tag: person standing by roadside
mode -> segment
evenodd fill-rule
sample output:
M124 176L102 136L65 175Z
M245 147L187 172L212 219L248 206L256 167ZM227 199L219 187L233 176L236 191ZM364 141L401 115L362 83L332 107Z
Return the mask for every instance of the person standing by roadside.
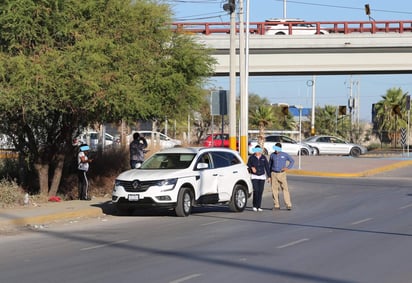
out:
M254 154L250 156L248 160L247 165L251 173L251 179L253 187L253 211L263 211L261 207L262 197L265 183L266 179L270 179L270 175L269 164L267 159L262 153L262 148L258 145L251 150Z
M148 145L147 140L143 137L141 137L139 133L135 132L133 135L133 140L130 144L129 148L130 154L130 165L132 169L135 169L137 164L143 162L144 160L144 150Z
M82 144L79 149L78 158L78 191L79 199L82 200L91 200L91 199L88 195L89 181L88 183L87 173L89 169L89 163L93 162L92 161L88 156L90 148L87 144Z
M292 204L288 187L286 171L293 168L294 163L294 159L288 154L282 151L282 147L281 143L277 143L273 146L274 152L270 156L269 165L271 173L272 190L274 203L274 209L280 209L279 196L279 192L281 188L283 194L283 198L286 206L288 210L292 210Z

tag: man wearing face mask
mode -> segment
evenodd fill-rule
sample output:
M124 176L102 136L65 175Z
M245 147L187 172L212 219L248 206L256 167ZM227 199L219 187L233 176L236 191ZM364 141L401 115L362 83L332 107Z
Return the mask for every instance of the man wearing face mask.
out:
M282 151L282 147L281 143L275 143L277 144L273 147L274 151L270 156L269 162L269 166L271 173L271 182L274 204L274 209L280 209L279 195L279 191L282 190L284 202L288 210L292 210L292 204L288 187L286 171L293 168L294 163L294 159L288 154Z

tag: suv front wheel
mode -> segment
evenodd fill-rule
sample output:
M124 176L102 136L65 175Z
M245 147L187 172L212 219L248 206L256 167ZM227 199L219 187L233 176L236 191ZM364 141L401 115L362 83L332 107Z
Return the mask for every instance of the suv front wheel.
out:
M181 188L178 195L176 208L175 209L176 216L181 217L185 217L190 215L192 207L193 198L189 188Z
M239 184L236 184L234 188L231 199L229 203L229 207L231 211L236 212L241 212L245 209L247 202L247 192L244 186Z

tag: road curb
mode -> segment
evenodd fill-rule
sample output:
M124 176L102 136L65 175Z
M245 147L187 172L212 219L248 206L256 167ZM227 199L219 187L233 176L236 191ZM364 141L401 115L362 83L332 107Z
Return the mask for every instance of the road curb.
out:
M372 169L354 173L348 173L326 172L321 172L304 170L294 169L289 170L288 173L294 175L312 176L327 177L341 177L345 178L354 177L365 177L380 173L387 171L395 170L396 169L405 167L410 166L412 165L412 160L408 160L404 161L400 161L393 164L387 165Z
M105 215L100 207L89 207L91 208L86 208L74 211L60 212L55 212L34 216L16 217L10 216L11 219L5 220L0 221L0 226L21 226L37 224L44 224L53 222L58 221L74 219L92 217L97 217Z

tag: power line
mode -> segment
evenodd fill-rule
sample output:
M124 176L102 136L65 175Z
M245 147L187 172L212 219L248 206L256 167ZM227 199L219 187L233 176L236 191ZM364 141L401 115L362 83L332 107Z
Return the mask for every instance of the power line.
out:
M193 4L200 5L213 5L213 7L218 7L218 9L216 9L216 12L214 11L208 13L202 14L193 15L185 16L180 18L176 18L175 21L192 21L216 19L222 19L222 17L228 16L228 13L223 10L223 3L227 3L227 0L169 0L164 2L169 3L170 6L183 5L189 4L189 5ZM204 9L199 9L199 6L197 6L196 9L198 11ZM194 9L189 9L192 10Z
M335 5L326 4L316 3L311 3L299 1L288 0L287 3L291 3L303 5L314 6L325 7L342 9L359 10L364 10L364 7L354 7ZM402 11L387 10L375 9L370 9L374 12L390 13L401 14L412 14L412 12ZM274 0L278 2L282 2L285 0Z
M205 14L195 15L183 18L175 18L175 21L182 22L187 21L191 21L202 20L219 18L220 20L223 16L227 16L227 13L225 12L214 12L216 13L211 13Z
M189 21L217 19L228 16L228 14L222 10L222 5L228 1L226 0L166 0L165 2L170 4L172 7L176 5L192 4L201 5L215 5L219 4L218 9L214 12L203 14L185 16L181 18L174 20L179 21ZM311 6L320 7L324 7L337 9L341 9L363 11L365 7L355 7L339 5L328 4L318 3L312 3L304 1L288 0L288 2L286 3L293 4ZM397 14L412 15L412 12L380 9L372 9L373 12L388 13ZM282 2L285 0L273 0L278 2ZM198 6L196 10L200 10Z

